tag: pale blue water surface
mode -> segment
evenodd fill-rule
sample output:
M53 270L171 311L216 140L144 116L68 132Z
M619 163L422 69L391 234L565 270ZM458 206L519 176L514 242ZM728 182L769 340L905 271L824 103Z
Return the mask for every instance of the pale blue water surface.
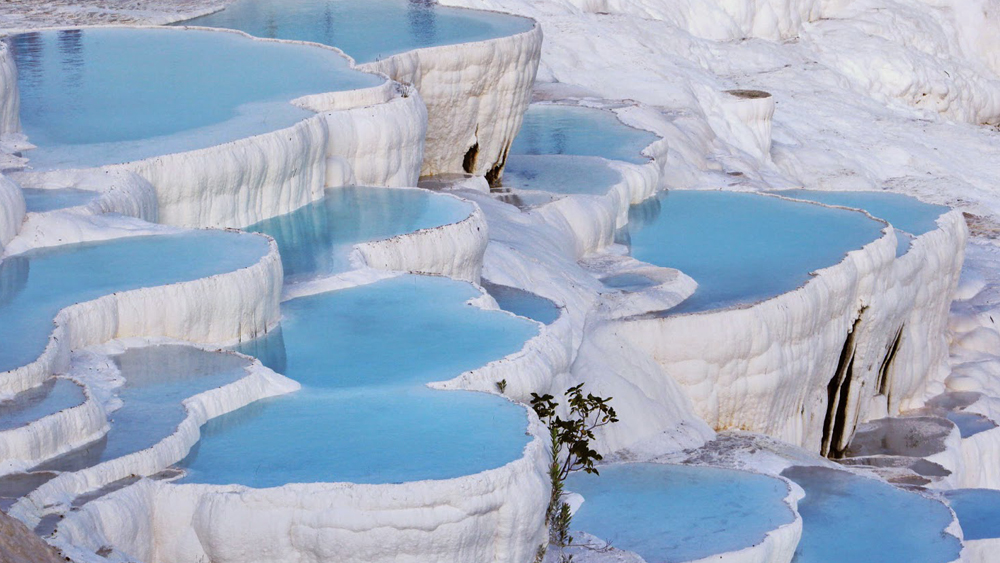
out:
M188 472L182 482L223 484L236 483L263 488L298 482L392 483L425 479L447 479L498 467L519 458L529 438L526 434L527 417L524 408L491 394L430 390L424 383L448 379L516 352L538 331L532 322L465 304L479 293L470 285L448 279L407 275L364 286L285 301L281 330L239 349L257 355L269 348L280 348L281 352L261 354L304 388L291 394L261 401L207 423L200 442L181 464Z
M512 155L507 160L502 181L503 187L526 190L536 190L562 194L575 194L604 195L615 185L622 180L621 175L600 158L557 155Z
M580 494L586 499L572 521L573 529L586 532L611 543L616 548L637 553L649 563L685 562L750 547L762 541L767 533L794 520L794 515L784 500L788 493L787 485L779 479L751 473L717 468L639 463L601 467L599 476L576 473L568 477L566 489Z
M883 224L857 212L830 208L747 193L675 190L660 195L630 209L630 223L621 238L630 244L632 257L659 266L675 268L692 277L699 284L695 294L667 313L698 312L755 303L798 288L809 280L812 272L839 263L849 251L858 249L882 236Z
M350 69L346 59L333 51L306 46L257 41L234 33L170 29L97 29L26 32L9 39L17 66L23 131L37 148L24 153L34 169L79 168L139 160L155 156L203 148L284 128L315 114L288 103L303 95L368 87L379 84L383 79Z
M557 320L561 313L561 309L555 302L528 291L513 287L490 283L484 280L481 284L491 297L495 299L501 309L546 324L551 324Z
M430 0L238 0L221 11L186 21L180 24L237 29L255 36L314 42L337 47L361 63L420 48L479 41L513 35L530 30L534 24L529 19L497 13L440 6Z
M1000 491L989 489L958 489L944 492L950 505L955 512L962 528L965 539L974 540L1000 538Z
M952 520L951 512L942 504L914 493L904 491L886 483L830 468L797 466L785 470L782 475L794 481L805 490L806 497L798 502L798 510L803 520L802 538L792 563L944 563L958 560L962 545L957 538L945 532Z
M21 188L28 212L44 212L84 205L99 197L99 192L71 188L49 189Z
M919 236L937 228L936 220L951 209L945 206L925 203L913 197L895 193L860 191L854 192L795 189L797 190L782 190L774 193L788 197L865 210L873 216L887 221L898 231L914 236ZM910 245L910 237L897 234L899 241L897 255L905 254Z
M294 282L320 276L351 270L349 258L353 245L363 242L388 238L399 235L458 222L467 218L474 209L470 203L428 191L362 187L329 188L324 198L288 214L269 219L244 229L264 233L274 237L279 247L287 282Z
M522 126L510 149L510 155L563 155L594 156L640 164L649 160L641 155L642 150L659 138L651 132L630 127L621 122L613 112L607 110L554 104L532 104L524 115Z
M38 250L5 259L0 263L0 350L0 373L22 366L37 359L47 344L55 316L61 308L116 292L193 280L240 269L255 264L268 252L268 243L263 237L223 231L202 230L178 234L133 237L108 241L68 245Z
M131 349L113 358L125 382L114 394L123 402L122 407L109 414L110 431L101 439L41 465L35 470L74 471L151 447L173 433L187 415L183 401L194 395L231 383L246 376L245 368L251 361L230 353L216 353L182 345L160 345Z
M20 393L8 400L0 401L0 431L16 428L60 411L83 404L85 400L85 395L82 387L69 379L53 378L48 380L41 385Z

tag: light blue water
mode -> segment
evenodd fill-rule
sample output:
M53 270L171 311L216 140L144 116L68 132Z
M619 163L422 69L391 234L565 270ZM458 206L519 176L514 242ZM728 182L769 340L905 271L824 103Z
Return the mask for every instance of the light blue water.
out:
M85 395L81 386L67 379L53 379L48 380L41 385L18 394L9 400L0 402L0 431L21 427L41 418L84 403Z
M798 510L803 520L803 534L792 563L943 563L957 560L961 550L960 540L944 532L952 520L951 514L943 504L875 480L856 476L840 470L817 467L792 467L781 473L801 486L807 495L798 504Z
M181 345L162 345L131 349L113 359L125 380L125 384L116 390L116 394L123 403L122 407L109 415L111 426L108 434L100 440L41 465L37 470L75 471L151 447L174 432L187 413L182 401L192 396L230 383L247 376L245 369L250 361L232 354L215 353Z
M182 482L225 484L237 483L260 488L298 482L392 483L425 479L447 479L495 468L520 457L528 440L524 408L489 394L435 391L425 387L425 382L445 380L519 350L538 331L535 324L493 311L485 311L464 303L479 293L470 285L442 278L403 276L374 284L290 300L283 305L282 331L251 345L256 353L269 346L284 348L269 358L284 358L286 375L303 384L301 391L256 403L205 424L201 442L181 464L189 472Z
M784 501L788 492L787 485L778 479L745 472L715 468L651 464L627 464L600 468L600 477L577 472L568 478L566 489L583 495L585 501L572 520L572 529L584 531L611 543L615 548L636 552L649 563L683 562L750 547L762 541L766 533L794 520L794 514Z
M428 0L238 0L220 12L186 21L181 24L238 29L258 37L302 40L338 47L361 63L419 48L478 41L513 35L530 30L533 24L527 19L503 14L444 7Z
M44 212L84 205L95 199L100 195L98 192L71 188L57 189L45 189L23 188L22 191L28 212Z
M536 190L562 194L577 194L604 195L616 184L622 180L621 175L600 158L555 155L555 156L516 155L508 158L502 181L504 187L525 190Z
M0 373L25 365L37 359L44 349L53 328L52 321L59 310L72 304L90 300L116 292L192 280L241 269L257 262L268 252L268 242L262 237L223 231L203 230L174 235L141 236L104 242L69 245L35 251L0 262L0 280L11 280L0 285Z
M278 243L287 282L295 282L314 277L350 270L349 255L354 244L388 238L422 229L436 227L464 220L473 212L472 204L426 191L360 187L347 187L327 190L325 198L290 213L250 226L246 230L265 233L273 237Z
M988 489L959 489L950 491L944 493L956 515L962 528L965 539L974 540L1000 538L1000 491Z
M346 60L334 52L305 46L262 42L231 33L169 29L102 29L43 31L15 35L11 41L18 70L22 127L36 148L25 153L34 169L90 167L203 148L287 127L314 114L289 104L290 100L308 94L368 87L380 84L381 78L351 70Z
M510 149L510 155L563 155L596 156L640 164L648 161L640 152L659 138L651 132L632 128L623 124L612 111L553 104L533 104L525 114L522 126Z
M936 220L951 209L945 206L924 203L915 198L900 194L885 192L845 192L796 189L776 191L778 194L788 197L813 201L828 204L863 209L873 216L880 218L888 222L896 229L910 235L919 236L937 228ZM897 235L899 240L897 255L905 254L910 245L910 237Z
M957 411L959 412L947 412L946 417L958 427L962 438L967 438L979 433L996 428L997 424L984 416L976 413Z
M484 280L481 285L497 302L501 309L549 325L558 319L561 313L560 307L550 300L530 292L513 287L490 283Z
M664 193L629 210L630 221L625 239L630 243L632 257L659 266L679 269L699 283L695 294L667 313L697 312L758 302L798 288L810 279L811 272L839 263L848 251L858 249L882 236L883 225L857 212L829 208L747 193L678 190Z
M616 274L602 278L601 280L604 285L609 288L629 292L639 291L656 285L656 282L650 278L637 273L624 273L620 274Z

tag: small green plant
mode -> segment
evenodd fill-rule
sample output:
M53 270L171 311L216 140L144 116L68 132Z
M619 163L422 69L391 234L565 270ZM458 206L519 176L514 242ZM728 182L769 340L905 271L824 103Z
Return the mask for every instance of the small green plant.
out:
M507 386L507 382L506 379L502 379L502 380L495 382L496 387L498 391L500 394L504 394Z
M551 394L540 395L532 393L531 406L550 432L552 458L549 471L552 487L545 518L546 524L549 528L551 542L561 548L571 545L573 540L569 533L572 515L570 507L564 500L564 483L569 474L578 471L599 475L595 464L604 458L590 446L591 442L595 437L594 430L619 421L611 403L612 397L602 398L589 393L584 396L583 383L568 389L564 394L568 411L566 419L557 414L559 404ZM562 555L561 562L571 561L572 556Z

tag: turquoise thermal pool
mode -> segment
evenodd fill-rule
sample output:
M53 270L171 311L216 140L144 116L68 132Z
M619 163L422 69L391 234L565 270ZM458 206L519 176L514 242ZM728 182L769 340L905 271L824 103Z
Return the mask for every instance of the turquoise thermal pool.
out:
M944 492L944 494L957 516L966 540L976 540L1000 538L1000 491L989 489L958 489Z
M270 250L267 240L259 236L221 231L202 230L178 234L133 237L103 242L76 244L43 249L4 259L0 264L0 343L0 373L25 365L37 359L43 352L53 329L53 319L60 310L72 304L91 300L116 292L194 280L240 269L257 263Z
M513 287L490 283L484 280L481 284L491 297L495 299L501 309L536 321L548 325L556 321L561 313L561 309L555 302L527 291Z
M615 185L622 181L622 175L611 168L607 162L601 158L554 155L512 155L507 160L502 181L503 187L524 190L535 190L561 194L573 194L604 195Z
M209 422L202 428L202 439L181 464L188 472L181 482L273 487L291 483L322 482L391 483L428 479L448 479L499 467L520 457L528 441L526 409L497 396L471 392L437 391L426 387L426 382L446 380L516 352L538 332L535 323L496 311L486 311L465 303L479 294L472 285L447 279L407 275L363 286L285 301L281 329L239 349L257 355L267 348L281 348L280 352L261 355L285 364L284 374L302 384L301 391L255 403Z
M28 212L45 212L84 205L94 200L99 196L99 192L71 188L55 189L43 189L21 188Z
M567 479L566 489L583 495L584 502L572 520L573 529L588 533L612 544L615 548L635 552L649 563L686 562L751 547L761 542L767 533L794 521L795 516L785 501L789 487L780 479L746 472L708 467L650 464L627 464L600 467L600 477L577 472Z
M692 277L699 284L695 294L666 314L699 312L755 303L798 288L810 279L812 272L841 262L847 252L858 249L882 236L883 224L855 211L837 209L747 193L678 190L660 195L630 209L628 230L619 237L630 244L633 258L659 266L675 268Z
M379 77L352 70L346 58L331 50L299 45L257 41L236 33L154 28L134 29L95 28L31 32L14 35L10 40L18 72L22 127L30 142L38 147L24 153L34 169L83 168L133 161L161 155L199 149L284 128L315 114L288 103L303 95L371 87L383 82Z
M362 64L413 49L479 41L514 35L531 30L533 23L528 19L500 13L445 7L427 0L238 0L221 11L186 21L182 25L215 27L237 29L255 36L314 42L337 47Z
M962 542L944 530L953 522L951 512L941 503L915 493L907 492L877 480L858 476L839 470L820 467L791 467L781 474L796 482L805 490L806 495L798 504L798 510L803 520L803 534L792 563L883 563L890 562L923 563L944 563L958 560Z
M861 209L872 215L888 222L898 231L902 231L902 235L897 233L899 239L897 255L905 254L910 245L910 236L920 236L937 228L937 221L940 216L950 211L949 207L925 203L913 197L889 192L871 192L861 191L855 192L810 190L797 189L774 192L785 197L807 200L827 204Z
M522 126L510 149L510 155L564 155L593 156L639 164L649 161L641 153L648 145L660 139L651 132L630 127L621 122L614 113L608 110L553 104L532 104L524 115Z
M20 393L8 400L0 401L0 432L23 426L46 416L83 404L86 398L82 387L69 379L53 378L39 386Z
M455 198L416 189L346 187L327 190L324 198L288 214L269 219L251 226L245 230L265 233L273 237L278 244L287 284L315 277L343 272L351 269L349 256L354 244L381 239L463 221L474 211L472 204Z
M211 352L183 345L160 345L130 349L113 358L125 383L114 392L122 402L122 407L109 414L110 430L102 439L47 462L35 469L39 471L75 471L152 447L174 432L187 415L183 401L195 395L233 382L246 376L246 368L251 361L234 354Z

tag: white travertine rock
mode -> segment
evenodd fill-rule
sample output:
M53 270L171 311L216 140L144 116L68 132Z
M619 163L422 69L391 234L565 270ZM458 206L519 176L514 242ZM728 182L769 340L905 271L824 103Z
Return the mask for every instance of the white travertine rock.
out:
M481 209L471 202L471 215L456 223L421 230L385 239L357 244L354 248L362 265L375 269L441 275L475 283L480 281L484 255L488 241L488 229L486 219ZM456 197L449 194L434 194L439 197Z
M961 266L967 230L960 213L951 211L938 219L939 228L915 239L908 254L895 259L896 236L890 230L880 239L848 254L841 263L821 270L802 288L750 306L693 314L639 317L618 322L616 334L651 352L668 374L678 381L692 399L697 413L715 429L741 429L764 433L810 449L845 449L857 423L919 405L942 390L949 355L944 337L948 310ZM829 384L839 367L849 366L850 384L841 387L836 408L828 408ZM894 358L889 354L898 331L903 330ZM889 360L885 385L879 379L880 367Z
M229 384L190 397L183 402L187 415L172 433L151 447L77 471L62 473L21 499L9 510L10 514L34 526L42 516L68 511L72 499L81 494L96 490L113 482L133 476L149 476L161 471L184 458L200 437L200 428L207 421L262 399L292 392L301 387L298 383L266 368L258 361L247 357L246 376ZM94 351L99 358L108 353L119 353L125 349L120 344L112 343ZM98 366L113 369L111 362L96 362L92 359L81 364L80 368ZM105 412L101 409L100 413L102 420ZM236 354L233 352L218 352L224 354Z
M8 43L0 43L0 139L11 134L17 134L21 132L20 115L20 101L17 83L18 71Z
M103 406L84 388L85 399L82 404L68 408L33 421L26 425L0 432L0 475L26 470L40 463L98 439L108 431L109 427Z
M468 172L477 175L498 176L502 171L510 145L520 128L523 114L529 103L541 53L542 37L541 27L537 24L530 30L516 35L475 42L418 49L357 66L362 69L383 73L396 81L414 85L427 105L428 119L425 154L421 175ZM468 167L465 160L471 149L473 153Z
M20 230L26 211L24 198L19 186L8 178L0 174L0 257L4 255L5 248L16 236Z
M51 375L69 368L69 351L121 338L148 336L162 336L196 342L233 342L258 336L277 323L280 318L279 304L283 275L276 243L270 239L269 251L257 263L238 270L192 281L115 293L90 301L74 304L60 311L54 320L54 328L44 352L32 363L0 374L0 394L13 394L38 385Z

